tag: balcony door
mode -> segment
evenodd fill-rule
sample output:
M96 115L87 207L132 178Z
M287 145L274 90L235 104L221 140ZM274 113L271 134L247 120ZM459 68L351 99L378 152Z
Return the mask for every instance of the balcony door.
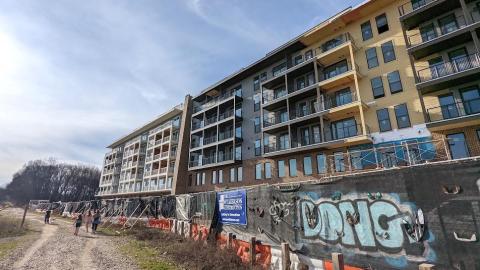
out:
M461 48L450 52L448 54L454 72L458 72L472 68L470 62L468 58L468 54L465 48Z
M334 122L331 124L332 136L334 140L339 139L341 139L355 136L357 135L357 131L356 122L354 118L348 118L350 119L339 120L341 121Z
M464 108L467 115L478 113L480 113L480 91L477 86L473 86L471 87L465 88L460 90L460 92L463 103Z
M453 94L446 94L448 95L443 95L438 97L440 106L441 107L442 119L448 119L458 117L459 115L455 100Z
M442 35L444 35L454 31L458 29L458 24L456 19L455 14L450 14L438 20L438 23L440 27Z
M289 147L289 137L288 132L287 134L283 134L279 136L279 150L281 150L288 149Z
M457 134L453 134L447 135L449 147L452 158L453 159L457 159L469 157L469 153L466 142L464 133L455 133Z
M310 132L309 127L305 127L300 129L301 145L302 146L310 145Z
M348 66L347 61L346 59L337 63L325 68L323 73L324 75L324 79L326 80L332 78L348 71Z
M335 92L335 98L336 104L337 106L341 106L352 102L352 94L350 90L350 88L346 88Z
M432 79L438 78L443 76L447 75L446 68L445 70L445 65L441 56L440 56L429 60L428 61L429 66Z

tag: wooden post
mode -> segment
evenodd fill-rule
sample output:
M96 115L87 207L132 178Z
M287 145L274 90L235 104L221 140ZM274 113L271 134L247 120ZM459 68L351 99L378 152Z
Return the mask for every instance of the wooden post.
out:
M29 207L29 203L27 203L25 207L23 216L22 221L20 227L21 228L23 228L25 221L26 215Z
M289 244L287 243L283 243L281 244L282 260L282 270L290 270L290 263L291 265L290 259L290 255Z
M233 234L234 233L229 232L227 235L228 239L227 237L227 249L228 249L232 248Z
M201 243L202 240L202 232L199 228L198 233L198 238Z
M183 237L185 233L184 230L184 221L183 221L181 222L180 223L180 235Z
M250 242L250 261L251 265L254 265L256 260L255 248L256 246L256 239L255 237L251 237Z
M332 257L333 269L336 270L344 270L344 265L343 254L341 253L332 253Z
M192 238L192 234L193 224L191 223L189 223L189 227L188 238Z
M424 263L419 265L419 270L433 270L435 269L434 266L435 265L429 264Z

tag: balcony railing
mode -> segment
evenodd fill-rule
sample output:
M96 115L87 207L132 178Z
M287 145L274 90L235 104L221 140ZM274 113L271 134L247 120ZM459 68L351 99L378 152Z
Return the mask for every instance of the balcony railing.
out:
M408 14L416 10L433 2L435 2L438 0L422 0L415 2L409 1L405 3L398 7L400 17Z
M359 136L363 134L363 130L362 125L358 124L355 124L357 125L353 125L340 127L333 128L329 127L325 127L324 133L325 137L325 141L330 141L344 139L352 137ZM368 127L366 127L367 131L368 134Z
M203 125L203 121L200 121L196 122L192 122L192 130L196 130L201 128L205 125Z
M210 117L206 119L205 124L205 126L216 123L217 121L217 117L216 115L211 117Z
M207 165L212 164L216 162L216 158L215 156L211 156L209 157L204 157L202 160L202 165Z
M284 90L273 93L269 92L266 92L262 94L263 98L263 102L264 104L272 101L283 97L287 95L288 93L286 89L284 89Z
M220 141L232 138L233 136L233 130L227 130L229 131L221 132L219 133L218 140Z
M314 135L310 137L306 137L299 139L301 140L292 140L292 146L293 148L306 146L314 144L317 144L322 142L320 134L312 134Z
M439 32L435 26L432 30L432 32L420 33L415 34L411 35L408 36L408 40L409 46L413 46L420 45L420 44L428 42L437 38L448 34L463 28L467 26L467 24L464 16L460 15L462 16L457 16L454 24L451 24L447 26L444 26L440 27L440 31Z
M170 141L171 137L169 136L167 136L163 138L162 143L165 143Z
M228 153L224 153L220 152L218 155L218 162L230 161L234 159L234 157L233 152Z
M351 37L350 33L346 32L348 33L344 33L321 45L316 52L315 51L316 56L327 52L348 42L349 41L353 42L353 38Z
M478 54L473 54L454 59L451 61L432 65L427 68L422 69L417 71L418 77L418 81L421 83L426 82L458 73L472 69L480 67L480 60Z
M163 174L167 173L167 169L169 168L165 167L164 168L160 168L159 170L159 174Z
M264 119L263 123L264 127L268 127L279 124L289 121L288 117L286 112L282 114L284 115L279 114L274 116L264 118Z
M428 117L430 122L440 121L442 120L453 119L474 114L480 113L480 98L469 100L466 101L453 103L434 107L428 108L427 111Z
M221 95L216 97L209 101L202 104L198 105L193 108L194 113L201 112L199 111L205 110L218 104L227 99L228 99L233 96L242 97L242 90L240 89L233 89L231 90L226 92Z
M228 110L224 111L225 112L219 114L219 116L218 120L221 121L228 118L233 116L234 112L233 110Z
M349 104L358 101L357 95L356 92L352 91L351 92L345 93L340 93L336 95L326 96L325 95L324 104L324 108L326 109L330 109Z
M203 145L208 145L213 143L217 141L217 137L216 136L212 136L210 137L204 138L203 141Z
M164 152L163 151L160 155L161 158L165 158L168 157L170 152L168 151Z

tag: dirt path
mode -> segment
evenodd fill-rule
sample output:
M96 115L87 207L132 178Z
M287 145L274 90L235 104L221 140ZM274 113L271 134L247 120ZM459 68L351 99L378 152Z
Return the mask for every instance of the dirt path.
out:
M28 243L28 249L20 249L0 262L0 269L7 269L24 270L28 269L51 270L81 270L106 269L110 270L123 269L138 269L135 263L128 258L124 257L118 249L118 246L122 245L122 238L111 237L95 234L87 233L83 225L78 236L73 236L73 224L67 220L59 219L54 220L52 225L44 225L42 216L34 214L28 214L27 219L41 230L41 235L34 243ZM21 215L21 211L15 210L11 210L11 215Z

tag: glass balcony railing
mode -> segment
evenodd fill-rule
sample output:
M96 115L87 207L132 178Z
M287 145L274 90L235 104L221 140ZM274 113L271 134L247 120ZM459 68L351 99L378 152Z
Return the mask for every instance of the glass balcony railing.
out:
M459 73L472 69L480 67L480 60L478 54L473 54L455 58L450 61L442 63L435 64L423 69L417 71L418 79L420 83L431 81L437 79L451 75Z
M432 122L453 119L461 117L480 113L480 98L476 98L478 99L473 99L461 102L459 102L433 107L427 109L427 113L429 121Z
M398 7L400 17L408 14L431 3L434 2L438 1L436 0L411 0L407 2Z
M212 107L233 96L242 97L242 89L240 88L238 89L233 89L224 93L223 94L213 98L208 101L198 105L193 108L194 113L201 112L199 111L205 110Z
M212 136L210 137L204 138L203 141L203 145L208 145L216 142L217 141L217 137L216 136Z

